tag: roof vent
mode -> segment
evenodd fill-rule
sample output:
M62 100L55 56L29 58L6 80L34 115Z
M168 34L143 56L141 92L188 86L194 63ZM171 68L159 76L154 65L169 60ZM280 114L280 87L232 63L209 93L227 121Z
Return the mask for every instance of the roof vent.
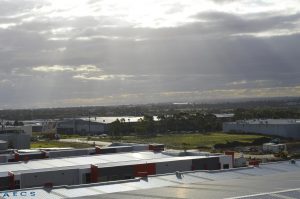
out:
M291 159L290 162L292 164L296 164L296 161L293 159Z

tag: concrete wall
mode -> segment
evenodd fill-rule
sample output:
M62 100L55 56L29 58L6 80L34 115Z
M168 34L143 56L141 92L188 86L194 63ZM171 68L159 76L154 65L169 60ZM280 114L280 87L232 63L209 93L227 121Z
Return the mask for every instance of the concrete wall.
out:
M79 170L77 169L72 169L68 170L64 170L48 171L43 171L31 173L25 173L21 174L21 188L39 187L43 186L47 183L52 183L54 187L55 186L62 185L74 185L79 184Z
M156 163L156 174L160 174L171 173L178 171L190 171L192 166L192 160L177 160L179 161L162 162Z
M229 156L220 156L219 159L220 159L221 169L225 168L224 167L224 165L229 165L229 168L233 168L232 162L233 163L232 157L228 155Z
M7 163L9 158L9 155L5 154L1 154L0 157L0 163Z
M114 147L107 147L105 148L101 148L99 153L102 154L116 153L116 148Z
M131 146L119 146L115 147L116 149L116 151L117 153L122 152L132 152L133 151L133 147Z
M149 145L144 144L141 144L137 145L133 145L132 148L133 146L133 151L139 151L148 150L149 149Z
M8 190L9 188L9 177L7 176L3 177L0 177L0 191Z
M36 159L43 159L45 158L45 154L41 152L36 152L34 153L25 153L15 154L15 160L18 161L26 161Z
M7 141L1 140L0 141L0 150L7 150L8 146L8 145Z
M134 178L134 168L131 164L130 166L124 166L112 167L102 168L98 168L98 181L101 182L110 181L127 179Z
M195 170L216 170L220 169L220 162L219 157L211 157L209 158L201 158L192 160L192 169Z
M242 132L257 133L269 135L275 135L283 137L291 138L300 139L300 124L264 124L234 123L223 123L223 132L228 132L233 131Z
M90 152L89 149L71 149L73 150L69 150L53 151L49 151L48 153L48 157L51 158L65 157L72 156L76 156L89 155Z

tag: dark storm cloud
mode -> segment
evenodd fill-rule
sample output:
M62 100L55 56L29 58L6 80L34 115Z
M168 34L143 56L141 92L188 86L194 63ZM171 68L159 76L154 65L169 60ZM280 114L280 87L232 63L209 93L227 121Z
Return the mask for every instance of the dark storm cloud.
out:
M220 33L233 33L258 32L275 29L289 29L298 28L300 24L294 23L300 20L300 13L282 16L274 15L274 13L267 13L251 15L241 15L239 16L232 14L220 12L208 12L202 13L194 17L200 19L209 20L207 26L208 30L214 31L218 31Z
M0 22L0 89L3 94L0 98L0 106L6 107L84 105L95 105L119 103L135 103L168 101L174 99L201 100L203 96L217 98L232 96L241 97L250 96L264 92L271 97L275 92L287 96L289 90L297 94L300 83L300 70L299 66L300 58L299 12L277 12L267 11L255 13L238 14L233 12L203 11L189 15L186 23L178 25L159 27L141 27L132 25L120 17L100 15L64 16L64 14L49 16L55 12L48 8L43 12L38 9L49 4L43 1L21 1L17 4L13 1L0 1L0 8L1 13ZM177 2L173 4L168 3L167 14L174 14L184 12L187 7ZM89 1L94 6L92 10L100 9L101 1ZM233 1L221 1L225 4Z

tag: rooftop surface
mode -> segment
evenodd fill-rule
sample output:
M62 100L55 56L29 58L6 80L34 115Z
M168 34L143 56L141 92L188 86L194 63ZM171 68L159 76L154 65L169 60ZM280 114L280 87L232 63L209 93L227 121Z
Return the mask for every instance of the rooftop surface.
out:
M102 183L85 185L56 187L51 190L46 190L42 188L30 189L22 190L29 192L34 191L37 197L46 199L49 198L53 199L62 198L79 198L96 199L100 198L119 199L151 199L155 198L162 199L181 199L185 198L192 199L207 198L211 199L230 198L247 198L251 199L266 198L282 198L287 199L300 198L300 162L298 159L294 165L287 162L283 162L264 164L257 168L248 168L227 170L211 172L203 171L185 172L180 176L174 174L170 174L154 176L150 176L146 179L137 179L119 182Z
M139 161L143 162L149 160L165 158L169 158L172 156L165 155L161 153L157 153L146 151L148 152L135 152L123 153L111 154L91 155L75 157L60 158L52 159L37 160L33 160L26 162L11 163L5 164L0 165L0 173L6 173L9 171L16 173L20 172L24 173L25 172L30 172L33 170L50 170L67 167L73 167L80 168L85 167L89 168L91 164L96 164L117 163L129 161Z

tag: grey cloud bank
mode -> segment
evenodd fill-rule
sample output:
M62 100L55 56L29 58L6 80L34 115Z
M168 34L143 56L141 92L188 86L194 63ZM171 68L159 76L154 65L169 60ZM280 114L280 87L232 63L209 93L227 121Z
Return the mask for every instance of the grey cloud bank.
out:
M144 0L140 1L128 0L121 1L113 0L92 1L82 0L75 1L67 0L40 1L36 0L24 1L10 1L2 0L0 6L0 108L18 108L121 104L175 101L194 101L212 99L225 99L247 97L300 96L300 90L300 11L300 2L296 0L278 1L214 1Z

